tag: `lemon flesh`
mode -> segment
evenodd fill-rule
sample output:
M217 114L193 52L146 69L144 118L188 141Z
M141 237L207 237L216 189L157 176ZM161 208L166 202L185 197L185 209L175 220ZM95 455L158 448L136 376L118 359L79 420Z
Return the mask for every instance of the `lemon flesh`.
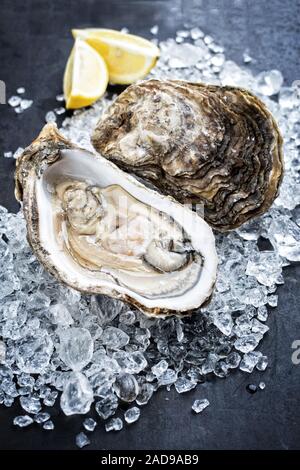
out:
M99 53L104 59L107 65L109 73L109 82L115 84L130 84L145 77L154 66L159 55L159 49L151 42L143 38L134 35L122 33L118 31L106 29L73 29L72 33L75 39L80 38L85 41Z
M84 41L77 38L66 65L63 82L63 87L66 104L66 109L75 109L90 105L103 95L107 87L108 81L108 71L104 60L97 52Z

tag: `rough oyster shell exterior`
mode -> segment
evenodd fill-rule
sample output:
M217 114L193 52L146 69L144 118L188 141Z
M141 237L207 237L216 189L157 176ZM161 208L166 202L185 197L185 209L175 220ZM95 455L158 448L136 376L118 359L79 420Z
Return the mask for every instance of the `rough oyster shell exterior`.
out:
M283 173L282 139L276 122L262 101L246 90L232 87L224 87L180 81L149 80L128 87L115 101L97 124L92 137L92 142L97 151L123 169L130 172L152 184L164 194L171 195L182 203L204 204L204 217L211 226L221 232L236 228L252 218L264 213L270 206L276 197Z

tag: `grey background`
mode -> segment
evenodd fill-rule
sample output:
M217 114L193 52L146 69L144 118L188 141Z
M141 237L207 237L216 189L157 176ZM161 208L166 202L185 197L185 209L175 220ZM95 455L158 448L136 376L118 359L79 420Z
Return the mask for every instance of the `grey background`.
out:
M25 86L28 97L34 100L33 108L18 116L9 106L0 105L0 203L13 211L19 210L13 195L13 181L14 161L2 158L3 152L26 146L37 134L44 123L45 112L57 106L55 95L61 92L62 73L72 44L70 28L94 26L116 28L127 26L131 32L151 38L149 28L155 24L159 24L159 39L170 37L187 22L191 26L199 26L225 46L227 57L242 64L242 55L246 48L256 60L250 67L257 71L273 68L281 69L287 85L300 77L300 1L258 0L177 0L107 1L85 0L37 1L1 0L0 29L0 79L6 81L8 97L15 93L16 87ZM180 396L174 392L160 391L142 411L140 421L118 434L106 434L101 424L93 434L91 449L300 449L300 366L291 364L292 342L300 337L299 290L299 264L285 269L285 284L278 289L280 305L271 312L269 323L270 330L260 349L269 356L270 366L266 373L242 374L238 372L225 379L211 380L190 393ZM54 413L55 430L50 432L43 431L34 426L21 431L12 426L12 418L22 410L17 404L13 409L0 408L0 449L74 449L74 435L81 429L82 417L64 417L57 407ZM190 408L195 398L207 397L212 405L200 416L192 415ZM266 384L266 389L251 396L245 388L248 383L258 383L262 379Z

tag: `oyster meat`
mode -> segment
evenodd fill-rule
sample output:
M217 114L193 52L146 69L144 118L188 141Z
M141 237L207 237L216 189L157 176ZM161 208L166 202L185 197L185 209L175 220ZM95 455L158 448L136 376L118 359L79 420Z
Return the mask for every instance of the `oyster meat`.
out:
M61 136L54 124L47 124L39 137L27 148L17 162L16 177L16 198L23 202L23 209L27 225L28 239L33 250L40 261L57 278L75 289L88 293L100 293L129 302L151 315L186 312L197 308L210 297L216 277L217 260L212 230L197 214L182 206L170 197L164 196L146 187L101 156L76 147Z
M190 202L204 205L204 218L214 229L224 231L236 228L248 220L263 213L269 208L277 194L283 171L282 139L274 119L262 101L246 90L232 87L222 87L182 81L162 81L153 79L130 86L119 96L97 124L92 137L93 144L97 151L120 167L151 183L163 193L171 195L182 203Z

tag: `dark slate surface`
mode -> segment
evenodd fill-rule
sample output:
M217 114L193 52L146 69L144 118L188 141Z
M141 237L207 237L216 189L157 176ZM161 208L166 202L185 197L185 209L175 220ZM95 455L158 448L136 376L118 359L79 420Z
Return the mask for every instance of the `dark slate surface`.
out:
M28 97L34 99L33 108L18 116L9 106L0 105L0 203L15 212L18 208L13 195L13 180L14 162L3 158L1 153L28 144L35 137L43 124L45 112L56 106L55 95L60 92L63 69L72 44L70 28L93 26L119 28L126 26L134 33L150 37L149 28L155 24L160 26L159 38L169 37L186 22L199 26L225 45L228 57L241 64L243 51L247 48L256 61L251 67L258 71L268 68L278 68L283 72L287 85L300 77L299 57L300 39L300 1L263 0L118 0L69 0L52 2L37 0L1 0L0 29L0 79L6 82L8 98L18 86L25 86ZM279 288L279 306L272 311L269 323L270 331L260 348L270 357L270 366L265 374L255 373L249 378L247 374L235 373L225 380L212 380L182 397L174 392L160 391L142 412L140 421L118 434L106 434L101 424L92 436L92 449L300 449L300 366L293 365L291 358L293 341L300 338L299 291L299 265L285 269L285 285ZM12 409L0 408L0 449L74 449L74 436L81 428L82 417L64 417L56 408L54 416L56 428L53 432L40 431L36 426L21 431L12 426L12 418L22 410L17 405ZM208 397L212 405L200 416L192 415L190 409L194 398ZM251 395L244 389L249 382L258 383L262 379L266 384L266 389Z

